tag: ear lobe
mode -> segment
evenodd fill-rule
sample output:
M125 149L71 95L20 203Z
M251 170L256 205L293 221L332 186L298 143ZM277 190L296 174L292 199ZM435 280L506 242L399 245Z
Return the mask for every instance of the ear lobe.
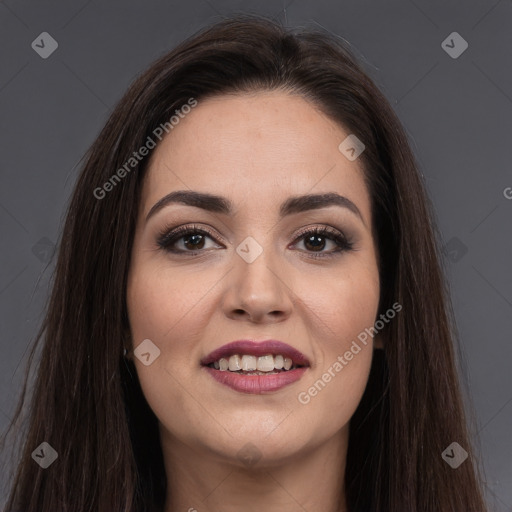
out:
M131 333L130 329L126 328L125 331L123 342L123 356L127 359L132 359L132 342Z

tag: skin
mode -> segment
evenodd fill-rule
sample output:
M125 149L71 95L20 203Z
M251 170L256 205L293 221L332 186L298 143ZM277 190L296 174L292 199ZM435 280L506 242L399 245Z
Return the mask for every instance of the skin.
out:
M371 205L359 158L350 162L337 148L349 133L299 96L280 91L216 97L201 101L153 151L143 190L128 282L127 300L133 348L148 338L160 349L160 356L147 367L135 356L134 360L144 395L159 421L168 485L166 512L193 510L201 511L252 511L345 510L343 482L350 419L360 401L367 382L373 351L381 343L377 335L338 372L306 405L297 400L350 348L352 341L376 320L379 296L379 277L375 244L371 226ZM280 340L305 353L311 364L302 379L278 391L261 395L239 393L215 381L200 365L200 359L226 343L243 338ZM188 189L226 196L236 205L231 217L180 204L170 204L145 221L150 208L169 192ZM333 191L350 199L359 209L361 217L339 206L301 212L279 220L278 208L290 196ZM304 227L332 226L353 241L353 250L315 259L315 248L295 235ZM216 238L207 237L195 256L193 244L181 238L174 245L183 252L182 256L167 252L157 245L158 234L167 227L193 224L211 229ZM248 235L254 238L264 250L254 262L248 264L235 250ZM255 446L260 459L249 467L237 454L249 443ZM337 245L331 238L321 238L325 245L316 250L324 254L332 253Z

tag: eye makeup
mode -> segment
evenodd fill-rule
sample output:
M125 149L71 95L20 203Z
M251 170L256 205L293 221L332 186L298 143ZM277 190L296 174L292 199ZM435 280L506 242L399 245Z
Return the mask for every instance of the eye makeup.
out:
M218 236L209 228L193 224L177 227L165 226L162 230L158 232L156 241L159 248L164 251L180 257L192 256L196 256L208 250L203 248L206 237L217 243L221 243ZM312 245L313 249L309 250L300 250L313 258L329 258L341 255L342 253L353 250L354 243L342 232L337 229L330 226L323 225L303 228L295 236L292 245L296 246L298 242L302 241L305 246ZM334 249L326 252L324 250L326 243L318 240L330 241L335 245ZM183 241L186 246L191 243L191 250L176 248L177 243ZM319 247L321 252L314 250Z

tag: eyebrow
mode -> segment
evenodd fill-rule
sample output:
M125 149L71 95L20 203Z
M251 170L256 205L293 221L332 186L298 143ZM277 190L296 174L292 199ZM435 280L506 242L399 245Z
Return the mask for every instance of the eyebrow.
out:
M155 203L146 216L146 222L154 215L165 207L171 204L180 204L200 208L212 212L228 215L232 215L234 211L234 207L232 202L228 198L207 193L189 190L178 190L170 193L163 197ZM323 194L310 194L298 196L293 196L284 201L281 205L279 213L281 219L286 216L311 210L319 209L331 206L335 206L346 208L360 218L364 225L365 223L360 211L354 203L346 197L335 193L325 193Z

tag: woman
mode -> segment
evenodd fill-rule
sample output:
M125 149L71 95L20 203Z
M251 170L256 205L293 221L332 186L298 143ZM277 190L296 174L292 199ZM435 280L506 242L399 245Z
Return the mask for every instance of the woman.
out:
M429 205L406 136L389 104L342 43L321 33L294 33L261 18L239 17L220 22L188 40L153 64L128 90L90 150L72 198L64 229L48 313L38 338L44 340L25 442L7 509L27 511L260 510L456 512L485 510L465 419L454 361L452 325Z

